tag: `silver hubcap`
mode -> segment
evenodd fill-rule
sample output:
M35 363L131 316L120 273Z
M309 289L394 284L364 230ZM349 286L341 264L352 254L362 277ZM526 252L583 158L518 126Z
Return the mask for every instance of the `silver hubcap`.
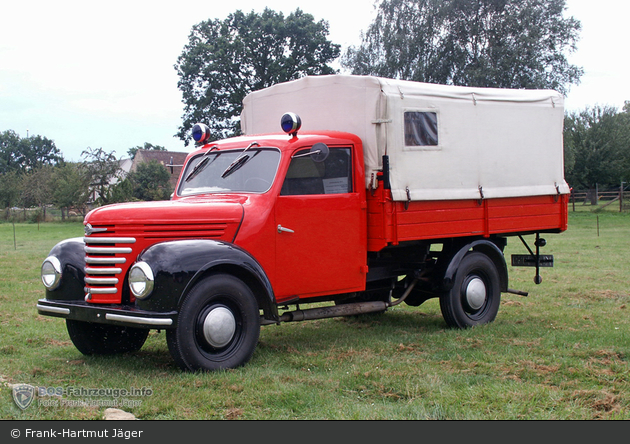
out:
M236 329L236 322L234 316L230 310L225 307L216 307L209 312L206 317L203 324L203 330L204 336L208 343L214 347L217 348L223 347L229 343L233 337Z
M472 279L471 279L466 288L465 292L466 300L470 308L477 310L481 308L484 304L486 300L486 288L484 283L482 279L477 277Z

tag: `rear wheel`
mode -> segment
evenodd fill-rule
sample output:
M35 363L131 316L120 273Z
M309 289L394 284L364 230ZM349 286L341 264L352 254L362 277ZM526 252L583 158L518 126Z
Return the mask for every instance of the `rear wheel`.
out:
M440 305L443 316L449 326L459 328L465 328L481 324L485 324L493 321L497 315L500 303L500 295L499 276L495 265L489 257L479 252L469 252L463 258L456 273L454 284L450 291L440 295Z
M240 280L231 275L217 274L206 278L197 284L186 297L182 303L176 329L167 330L167 342L170 353L177 364L184 370L197 371L209 371L233 368L243 365L250 360L258 341L260 330L260 321L258 304L249 287Z
M66 319L66 325L70 338L77 349L82 353L86 355L104 355L139 351L144 344L150 329L135 328L88 322Z

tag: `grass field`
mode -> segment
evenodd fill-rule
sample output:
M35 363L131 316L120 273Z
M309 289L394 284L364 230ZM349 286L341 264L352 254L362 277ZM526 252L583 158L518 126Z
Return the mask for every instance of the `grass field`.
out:
M143 420L174 419L243 419L247 420L286 419L356 419L553 420L630 419L630 215L612 212L593 213L587 206L570 213L568 232L544 236L549 243L542 253L555 255L555 267L542 269L543 284L534 285L534 268L510 268L510 287L529 292L528 298L504 293L497 320L491 324L463 331L447 329L435 299L415 308L401 304L381 315L320 320L263 327L258 347L251 362L243 368L210 374L192 374L179 371L167 351L164 332L153 332L139 353L112 357L85 357L70 342L62 319L39 316L34 305L44 295L38 268L52 246L62 239L83 235L81 223L16 224L0 224L0 418L17 420L36 419L101 419L107 405L123 408ZM39 397L24 411L14 404L10 384L20 383L47 388L145 389L141 396L114 397L114 392L92 397L80 394ZM518 238L510 238L506 254L527 253Z

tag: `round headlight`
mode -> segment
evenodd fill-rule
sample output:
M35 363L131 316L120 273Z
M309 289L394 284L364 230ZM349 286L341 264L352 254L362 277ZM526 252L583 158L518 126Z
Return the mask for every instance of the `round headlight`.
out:
M151 267L145 262L140 262L133 265L130 270L128 280L131 292L137 299L143 299L149 296L153 289L154 283L154 276Z
M41 277L43 285L49 290L53 290L59 286L61 280L62 272L61 264L57 257L52 256L48 256L44 261L41 267Z

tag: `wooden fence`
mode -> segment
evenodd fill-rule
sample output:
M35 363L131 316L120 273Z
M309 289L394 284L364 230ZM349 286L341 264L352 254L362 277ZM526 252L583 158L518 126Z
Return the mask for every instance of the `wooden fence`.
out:
M614 190L601 190L597 189L585 190L571 190L570 202L574 212L576 205L588 205L597 206L601 209L611 205L618 207L620 212L630 211L630 190L628 190L621 188Z

